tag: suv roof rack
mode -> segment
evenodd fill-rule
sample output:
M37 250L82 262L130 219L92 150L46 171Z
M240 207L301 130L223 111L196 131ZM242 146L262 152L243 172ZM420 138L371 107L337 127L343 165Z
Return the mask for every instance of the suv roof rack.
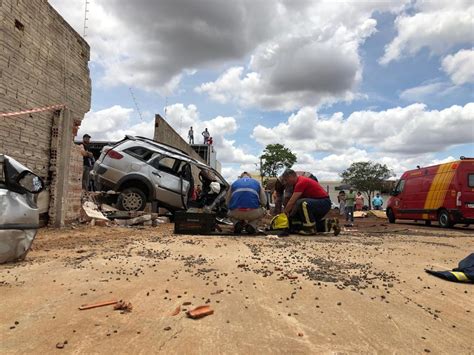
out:
M125 135L125 136L124 140L128 139L129 140L136 140L145 141L151 144L169 151L174 153L183 154L187 156L189 156L189 154L182 150L161 142L153 141L155 140L146 137L140 136Z
M189 154L182 150L174 147L165 143L155 141L155 140L145 137L139 136L134 137L138 140L141 140L149 142L151 144L152 144L164 147L170 150L189 156Z
M152 139L140 136L126 135L124 139L120 143L127 139L129 140L140 141L145 142L160 149L164 150L170 153L182 156L202 168L213 169L205 163L199 161L192 157L184 151L167 144L155 141Z

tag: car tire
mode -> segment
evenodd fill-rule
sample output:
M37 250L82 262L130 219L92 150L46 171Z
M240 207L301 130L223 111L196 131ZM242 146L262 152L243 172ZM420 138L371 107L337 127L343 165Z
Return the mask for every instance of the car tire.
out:
M449 228L453 226L451 219L447 210L443 209L444 210L439 211L438 216L438 222L441 227L445 228Z
M117 206L119 210L128 211L144 211L146 204L146 196L144 192L138 188L131 187L123 190L120 194L117 201Z
M392 209L387 209L386 213L389 223L395 223L396 219Z

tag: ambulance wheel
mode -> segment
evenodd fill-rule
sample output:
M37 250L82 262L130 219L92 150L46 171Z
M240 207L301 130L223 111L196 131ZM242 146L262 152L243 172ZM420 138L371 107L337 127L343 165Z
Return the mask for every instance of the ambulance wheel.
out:
M395 216L392 209L387 209L386 213L389 221L391 223L395 223L396 219L395 220Z
M443 209L438 214L438 221L440 226L444 228L449 228L453 226L453 224L450 218L448 211Z

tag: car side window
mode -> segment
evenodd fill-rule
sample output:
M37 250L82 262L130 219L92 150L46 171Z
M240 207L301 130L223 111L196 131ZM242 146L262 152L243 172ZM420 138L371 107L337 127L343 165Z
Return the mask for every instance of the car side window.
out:
M168 157L164 156L160 156L150 161L150 165L154 167L155 169L169 173L174 175L178 175L177 171L175 169L176 166L179 166L179 162L175 159Z
M131 155L140 160L144 161L148 161L152 156L153 152L143 147L138 147L132 147L125 150L125 152Z
M474 187L474 174L468 174L468 187L472 187L470 188Z

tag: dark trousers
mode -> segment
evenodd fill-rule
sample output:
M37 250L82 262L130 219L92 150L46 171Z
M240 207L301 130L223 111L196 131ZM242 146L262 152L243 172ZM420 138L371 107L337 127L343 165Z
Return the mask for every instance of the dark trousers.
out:
M89 191L90 175L92 168L88 166L83 166L82 185L83 190Z
M354 206L347 206L345 207L346 213L346 221L353 222L354 220L354 215L353 217L354 211Z
M331 206L331 202L329 198L321 199L314 199L305 198L299 199L296 203L296 212L292 219L295 219L301 221L302 227L305 229L315 229L317 222L321 221L330 210Z

